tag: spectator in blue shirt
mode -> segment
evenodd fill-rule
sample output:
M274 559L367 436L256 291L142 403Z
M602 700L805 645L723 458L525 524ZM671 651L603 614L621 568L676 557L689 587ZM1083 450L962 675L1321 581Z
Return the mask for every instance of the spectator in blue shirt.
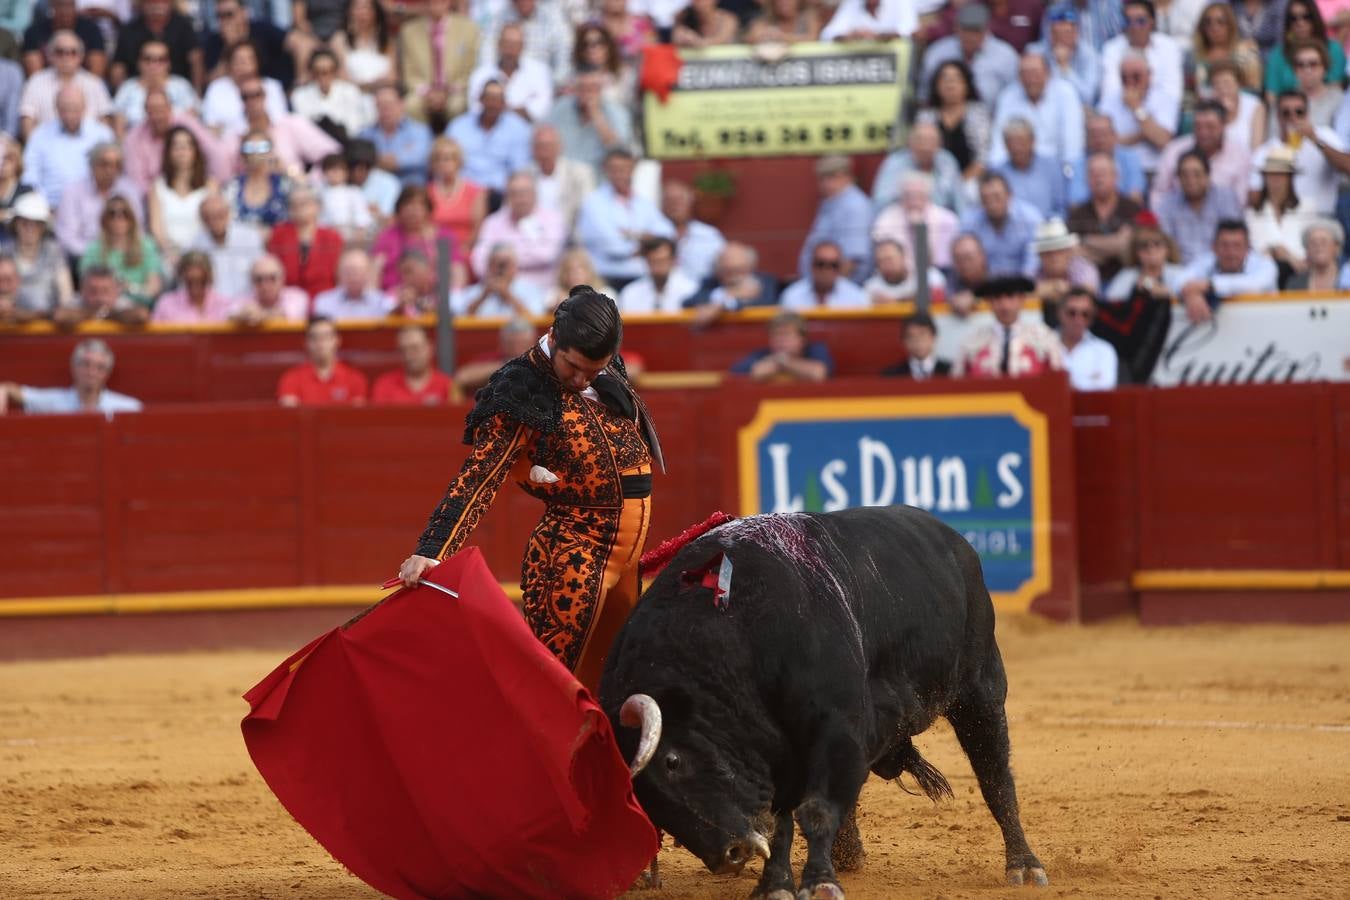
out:
M1212 250L1194 260L1184 271L1185 283L1178 295L1189 319L1194 323L1208 322L1222 301L1235 295L1276 293L1279 269L1269 257L1252 249L1246 224L1239 218L1220 220L1215 229Z
M624 105L604 97L605 75L599 69L584 69L579 71L573 83L574 91L572 95L558 97L550 111L547 121L555 127L562 140L562 156L599 168L606 157L606 151L613 148L629 148L632 143L634 130L631 113Z
M531 160L530 146L532 134L529 124L519 115L506 108L505 89L501 81L493 79L485 83L479 95L480 110L462 113L451 122L444 133L459 144L463 151L464 164L463 175L468 179L500 195L505 189L506 181L512 173L525 168Z
M848 157L831 155L819 158L815 167L821 202L799 255L799 274L804 278L810 274L813 249L820 243L830 240L841 248L844 258L842 275L859 285L870 275L871 263L870 227L872 216L872 206L867 196L854 181L851 162Z
M1044 37L1027 47L1027 51L1038 53L1047 60L1052 75L1064 79L1076 90L1083 106L1094 107L1098 99L1102 75L1099 53L1090 41L1084 40L1080 27L1081 15L1071 2L1064 2L1053 6L1046 12L1043 23Z
M879 212L888 205L898 200L899 188L904 176L912 172L919 172L929 176L933 179L932 202L960 215L964 210L963 171L957 158L942 145L942 135L934 121L920 120L911 127L905 149L898 149L887 155L872 182L872 202L874 211Z
M1016 272L1028 275L1036 271L1038 261L1032 249L1036 227L1043 218L1036 209L1014 197L1004 176L996 172L988 172L979 180L980 207L969 211L962 221L962 230L975 236L985 251L989 270L996 272Z
M1026 119L1011 119L1003 128L1003 141L1008 148L1007 161L990 168L1004 176L1015 198L1034 207L1045 216L1064 217L1067 211L1067 182L1062 165L1056 160L1036 152L1036 139L1033 126Z
M1047 59L1029 50L1019 61L1018 82L1008 86L1000 95L996 104L989 161L996 165L1007 160L1007 150L1001 134L1008 123L1016 119L1023 119L1032 124L1036 137L1035 152L1039 155L1060 164L1078 161L1084 156L1084 122L1082 102L1074 88L1065 80L1052 77Z
M1098 153L1110 154L1116 162L1119 192L1142 205L1146 183L1141 159L1134 148L1121 145L1118 141L1113 122L1109 116L1094 112L1087 115L1086 128L1086 153L1088 157ZM1087 202L1090 196L1085 160L1074 164L1069 178L1068 199L1071 206Z
M641 242L649 237L660 236L676 240L673 224L649 201L633 193L632 186L635 158L629 150L614 148L606 154L603 166L606 182L590 194L582 204L576 228L577 239L594 261L596 269L615 291L646 274L646 267L640 253Z
M396 175L404 186L420 186L426 183L429 156L433 135L428 126L407 117L403 96L397 86L385 85L377 90L375 96L377 123L362 131L360 137L373 143L377 150L379 167Z
M833 374L834 364L826 344L807 341L805 320L795 312L782 312L770 320L768 327L768 346L752 352L732 366L731 373L745 375L758 382L780 381L822 382Z
M57 116L36 127L28 139L23 155L25 180L40 191L52 207L58 207L66 185L87 176L89 153L97 144L115 141L112 131L101 122L85 117L86 101L81 89L73 83L60 89L56 99Z

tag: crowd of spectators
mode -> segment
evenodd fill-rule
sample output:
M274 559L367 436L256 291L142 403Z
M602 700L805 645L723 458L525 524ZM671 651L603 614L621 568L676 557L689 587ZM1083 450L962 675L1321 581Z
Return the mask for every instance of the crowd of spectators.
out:
M780 305L767 352L742 366L751 377L828 377L829 356L812 351L791 312L889 304L927 293L946 299L962 339L950 372L1000 374L1066 366L1080 389L1114 386L1106 352L1116 353L1121 380L1146 380L1157 341L1128 333L1103 343L1089 327L1099 311L1120 303L1151 310L1176 302L1198 323L1233 293L1346 288L1343 181L1350 168L1350 97L1344 93L1350 6L1336 0L963 0L44 0L0 10L0 323L107 319L127 325L331 320L422 314L437 308L437 254L448 246L455 315L539 317L583 280L615 296L626 313L694 310L701 326L745 306ZM645 46L883 41L914 40L903 136L864 191L851 158L825 155L815 165L818 206L792 274L763 272L756 249L694 218L694 190L643 158L639 77ZM410 363L398 392L452 395ZM1039 298L1046 330L1019 330L1026 298ZM923 315L905 325L906 343L920 348L934 321ZM990 300L995 332L966 321L978 298ZM921 357L901 373L924 378L947 370ZM398 344L406 359L419 357L410 331Z

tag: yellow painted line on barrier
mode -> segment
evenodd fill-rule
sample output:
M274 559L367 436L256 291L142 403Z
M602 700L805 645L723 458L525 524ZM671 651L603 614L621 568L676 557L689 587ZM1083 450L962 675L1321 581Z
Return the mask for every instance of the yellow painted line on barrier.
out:
M1143 570L1133 574L1131 581L1134 590L1173 590L1194 591L1217 590L1318 590L1350 588L1350 570Z
M0 599L0 618L89 615L126 615L181 612L258 610L334 606L364 606L374 603L387 593L372 585L285 587L206 591L118 594ZM1133 574L1131 583L1133 590L1169 590L1192 591L1219 590L1309 590L1350 589L1350 570L1143 570ZM503 590L515 604L521 601L519 585L502 583Z
M140 614L174 612L229 611L335 606L367 606L388 594L376 585L338 586L290 587L205 591L94 595L0 599L0 618L12 617L61 616L103 614ZM520 603L520 589L517 584L502 584L503 589L513 602Z

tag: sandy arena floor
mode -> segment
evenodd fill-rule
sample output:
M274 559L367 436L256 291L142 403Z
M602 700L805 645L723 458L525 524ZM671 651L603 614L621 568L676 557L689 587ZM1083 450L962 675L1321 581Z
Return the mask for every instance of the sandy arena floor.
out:
M1012 738L1025 827L1053 882L1040 897L1350 896L1350 628L1215 627L1147 631L1129 623L1077 629L1017 618L1001 623L1000 639L1010 676ZM283 656L275 651L121 657L0 665L0 897L370 897L374 894L330 859L282 810L251 766L240 738L241 694ZM865 790L860 823L869 854L864 871L842 879L850 898L1027 896L1033 889L1001 889L1002 845L952 733L942 724L915 742L951 780L958 799L938 806L873 778ZM716 880L683 851L668 849L661 855L666 886L653 900L746 896L758 873Z

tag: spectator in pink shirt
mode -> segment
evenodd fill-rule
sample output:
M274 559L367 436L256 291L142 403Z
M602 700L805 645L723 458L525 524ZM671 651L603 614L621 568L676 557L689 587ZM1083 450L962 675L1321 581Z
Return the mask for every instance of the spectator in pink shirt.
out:
M307 166L320 162L324 157L341 151L341 145L309 119L289 113L274 117L269 112L262 81L256 78L243 81L241 90L248 133L262 132L268 135L273 145L273 153L283 173L293 178L299 176Z
M378 235L371 248L376 274L374 280L382 291L393 293L402 285L398 262L408 250L420 252L430 261L438 258L437 242L443 238L449 243L452 260L452 289L457 289L467 283L463 250L456 244L450 231L436 225L432 219L432 207L426 188L411 185L402 190L395 205L394 219L390 226Z
M166 93L161 89L150 89L145 98L145 120L129 129L123 143L126 175L135 184L142 195L147 194L161 172L164 143L169 132L175 126L186 128L196 137L211 176L217 183L223 183L234 177L236 158L234 149L225 145L194 116L174 111Z
M244 299L235 309L232 319L241 325L256 326L268 321L305 322L308 318L310 299L303 289L285 285L283 265L278 258L270 254L264 254L253 263L250 272L252 295Z
M913 226L917 221L927 225L928 263L932 266L945 269L951 265L951 245L959 231L959 220L954 213L932 202L933 178L925 172L912 171L902 176L897 199L882 209L872 225L871 236L873 242L895 241L905 250L907 259L916 259L913 246Z
M160 324L199 324L222 323L229 321L239 302L213 290L213 273L209 256L199 251L190 251L183 256L178 266L179 289L162 295L155 303L151 321Z
M71 257L78 258L89 244L99 238L99 220L107 199L115 194L128 200L134 215L141 222L142 194L131 179L125 175L122 150L116 143L100 143L90 151L90 175L66 185L56 211L54 231L64 250Z
M519 171L507 180L503 207L487 217L480 228L471 258L473 270L481 276L486 270L488 257L492 248L504 244L514 248L518 265L518 277L535 285L543 292L551 291L567 236L566 226L559 211L538 207L534 175Z

